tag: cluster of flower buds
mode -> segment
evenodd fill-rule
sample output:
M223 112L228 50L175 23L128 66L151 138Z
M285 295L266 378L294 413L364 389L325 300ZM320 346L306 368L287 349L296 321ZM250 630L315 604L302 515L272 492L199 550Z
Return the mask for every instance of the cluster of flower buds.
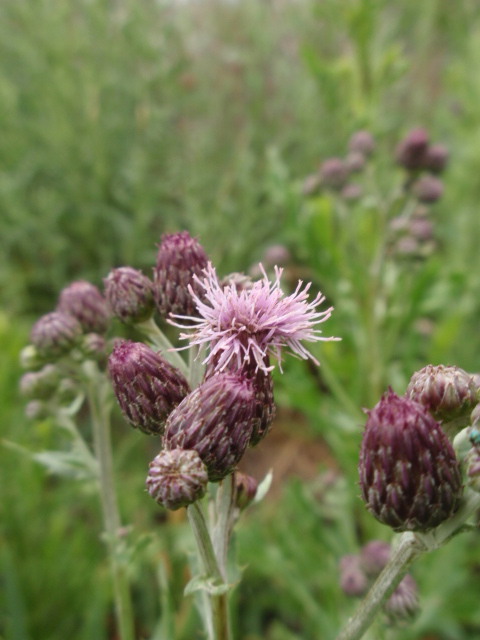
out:
M343 592L350 597L364 597L371 586L388 562L391 554L391 544L378 540L374 540L362 547L359 554L349 554L340 559L340 585ZM418 588L413 576L406 574L395 590L383 606L383 611L387 616L390 623L397 623L409 621L417 614L419 608L418 597Z
M85 360L93 360L103 366L106 362L107 344L104 336L110 325L110 313L106 301L97 287L87 281L78 281L72 283L61 291L56 309L40 317L33 325L30 335L30 344L21 351L21 363L26 372L20 382L21 393L30 401L26 408L27 415L32 418L42 418L49 415L59 407L69 404L80 393L74 373L72 378L72 364Z
M348 144L348 152L344 158L332 157L325 160L320 166L317 172L308 176L304 182L303 189L304 195L313 195L324 189L335 191L345 200L357 200L362 194L362 189L360 185L351 181L351 177L364 171L370 157L373 153L376 145L372 134L365 130L359 130L352 135Z

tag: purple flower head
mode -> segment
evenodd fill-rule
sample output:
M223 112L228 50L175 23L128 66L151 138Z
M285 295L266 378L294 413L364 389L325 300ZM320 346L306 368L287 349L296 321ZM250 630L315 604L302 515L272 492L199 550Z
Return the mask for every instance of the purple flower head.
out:
M104 280L105 292L105 296L113 314L125 323L135 323L147 320L152 316L154 309L153 283L140 271L128 266L124 266L111 270L108 276Z
M204 289L203 299L199 298L190 286L190 292L196 304L200 317L173 316L193 323L191 327L172 322L181 328L191 328L194 332L181 334L181 339L190 339L190 345L210 345L210 350L204 363L214 362L216 371L220 372L234 367L240 371L245 364L255 364L256 370L261 370L266 374L275 367L268 365L268 356L273 355L281 365L282 347L289 347L294 354L304 359L309 358L318 364L313 355L303 346L302 341L328 341L339 339L320 336L321 330L315 327L330 317L334 307L321 311L316 310L325 298L320 292L313 300L308 301L309 282L302 290L303 284L300 280L294 293L286 297L280 287L281 269L275 266L275 281L270 282L262 266L263 278L255 283L248 289L238 290L234 285L221 287L214 268L209 262L204 279L194 276L195 281Z
M33 345L41 356L48 358L55 359L67 353L77 344L82 332L82 327L78 320L71 314L55 311L42 316L32 327L30 338Z
M81 280L73 282L61 291L57 307L57 311L69 314L75 317L80 323L85 332L105 333L109 327L110 321L110 312L106 301L98 288L88 281Z

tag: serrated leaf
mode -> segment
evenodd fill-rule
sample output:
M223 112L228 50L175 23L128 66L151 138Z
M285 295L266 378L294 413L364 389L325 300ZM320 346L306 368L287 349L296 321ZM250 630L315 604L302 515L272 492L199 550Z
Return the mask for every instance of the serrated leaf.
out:
M197 591L203 590L212 595L221 595L228 592L230 585L210 576L201 575L197 575L190 580L185 587L184 591L184 595L189 595Z

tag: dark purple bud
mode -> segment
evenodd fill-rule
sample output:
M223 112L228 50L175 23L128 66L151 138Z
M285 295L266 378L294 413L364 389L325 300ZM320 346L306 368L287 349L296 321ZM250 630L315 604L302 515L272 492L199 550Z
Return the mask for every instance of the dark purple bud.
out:
M375 149L375 141L371 133L365 130L359 130L352 135L350 139L348 147L351 152L361 153L362 155L367 156L371 155Z
M406 574L390 597L383 606L384 611L392 622L404 622L412 619L417 614L419 609L418 594L418 588L416 582L410 574Z
M427 152L429 142L429 138L427 133L424 129L420 128L411 131L399 144L396 151L396 162L406 169L415 171L424 168L425 159Z
M203 248L197 240L191 237L187 231L163 235L158 249L156 266L154 270L154 296L158 310L163 317L167 317L170 313L182 315L197 315L196 306L188 289L189 284L197 296L202 297L204 292L199 283L193 279L194 275L201 276L208 263L208 258Z
M72 283L61 291L57 307L57 311L69 314L77 318L85 332L105 333L109 326L110 322L110 313L106 301L97 287L89 282L85 281L77 281Z
M459 367L439 365L428 365L413 374L407 387L405 396L423 405L432 415L435 419L442 422L442 426L451 438L470 422L470 415L478 400L477 386L472 376Z
M123 414L132 426L148 434L162 435L168 415L185 397L189 391L189 386L183 375L160 355L142 343L129 341L118 341L108 361L108 366L113 385L114 391Z
M391 551L391 545L386 542L378 540L373 540L362 547L360 555L361 565L364 571L370 578L376 578L386 565L390 557Z
M348 170L344 161L339 158L329 158L322 163L319 170L321 182L325 187L337 190L341 189L345 184L348 178Z
M250 440L255 412L255 398L253 389L250 381L238 374L220 373L209 378L193 391L172 411L167 420L164 438L165 449L195 449L207 467L210 481L218 481L232 472L242 456Z
M340 587L345 594L350 597L361 597L366 594L369 585L367 576L365 574L362 568L359 555L350 554L342 557L340 561Z
M443 145L437 144L429 147L426 154L425 161L425 168L430 171L434 173L440 173L444 170L448 163L449 155L448 149Z
M82 333L82 327L76 318L69 314L56 311L47 314L43 316L36 322L32 328L30 338L33 345L41 356L54 359L66 354L76 345Z
M142 272L131 267L126 266L113 269L104 280L105 296L112 311L115 316L125 323L138 323L149 319L152 315L154 310L153 283Z
M255 397L255 408L252 426L252 433L249 444L252 447L258 444L269 432L273 422L276 412L273 390L273 379L271 374L258 369L255 360L245 363L240 371L236 370L234 358L232 360L228 370L232 373L236 373L249 380L252 385ZM207 366L205 373L205 379L209 379L212 375L216 375L215 370L216 362L214 358ZM266 367L270 366L268 355L265 360Z
M242 510L246 508L255 498L258 486L257 480L251 476L242 472L236 471L235 474L235 503L236 507Z
M60 372L54 365L48 364L43 367L40 371L34 372L29 372L23 375L20 380L20 391L26 398L40 400L45 400L51 398L57 388L60 378Z
M362 153L358 152L350 152L345 160L345 164L347 169L349 173L357 173L362 171L365 167L366 161L365 157Z
M443 196L444 189L442 181L435 177L430 175L423 175L412 185L412 192L419 202L431 204L439 200Z
M451 443L440 426L422 405L407 398L398 396L390 389L369 413L362 441L359 465L360 485L363 498L369 511L381 522L391 527L396 531L426 531L435 527L448 518L456 511L462 492L462 484L459 466Z
M192 450L173 449L161 451L150 464L146 484L149 494L160 504L171 510L175 510L193 503L202 498L206 491L208 480L207 469L196 451Z

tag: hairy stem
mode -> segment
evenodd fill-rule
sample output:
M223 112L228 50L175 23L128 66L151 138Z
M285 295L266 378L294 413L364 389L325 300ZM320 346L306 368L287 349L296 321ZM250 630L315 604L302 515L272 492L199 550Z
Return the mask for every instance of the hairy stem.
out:
M188 506L187 511L205 574L205 579L211 583L211 588L206 587L206 597L204 601L209 609L207 619L209 623L207 629L209 640L231 640L227 595L228 587L225 583L220 569L217 560L203 512L200 506L197 502Z
M120 640L135 640L133 615L129 584L125 566L120 556L125 543L121 538L121 525L114 482L110 429L110 418L111 402L107 380L98 370L93 362L86 362L84 368L87 378L87 393L92 419L94 446L95 453L98 463L98 482L105 534L107 541L113 586L116 616Z
M336 640L360 640L372 623L379 610L393 592L407 572L411 564L416 558L427 550L423 543L412 532L407 532L401 535L398 545L393 550L388 563L378 577L357 611L338 636Z

